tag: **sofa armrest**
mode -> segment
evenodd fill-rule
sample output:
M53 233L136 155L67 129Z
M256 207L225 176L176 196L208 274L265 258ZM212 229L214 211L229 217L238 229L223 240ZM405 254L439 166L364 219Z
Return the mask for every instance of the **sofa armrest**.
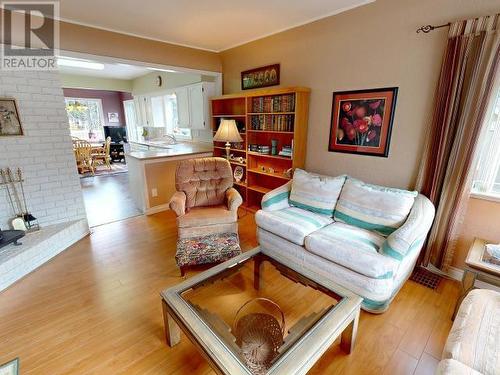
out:
M262 199L261 204L263 211L273 211L282 209L290 207L289 202L289 197L292 185L292 181L290 180L285 184L265 194Z
M422 247L434 220L435 210L434 206L428 198L420 194L416 198L413 206L404 224L388 236L382 247L382 252L385 254L398 260L402 260L409 252Z
M183 192L176 191L170 200L169 204L169 208L171 209L175 212L177 216L181 216L185 214L186 212L186 194Z
M226 192L226 204L228 208L228 210L232 211L236 211L238 208L243 202L243 200L241 196L238 191L234 188L229 188Z

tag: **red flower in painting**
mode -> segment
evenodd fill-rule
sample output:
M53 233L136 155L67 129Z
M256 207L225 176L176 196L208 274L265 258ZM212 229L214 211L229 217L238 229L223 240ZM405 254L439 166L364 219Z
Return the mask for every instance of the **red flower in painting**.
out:
M355 113L358 118L362 118L366 116L366 108L362 106L359 107L355 109Z
M345 132L347 136L347 138L351 141L355 139L356 135L356 131L355 127L351 124L346 128L345 127Z
M381 100L378 100L369 104L370 108L374 110L378 108L380 106L381 102Z
M359 119L354 121L354 126L358 132L364 134L367 130L368 132L368 124L366 120L362 119Z
M378 114L376 114L372 116L372 124L376 126L381 126L382 124L382 117Z
M344 112L348 112L350 111L352 106L350 102L346 102L342 104L342 108Z
M341 120L341 127L345 130L347 129L345 128L352 126L352 125L346 117L343 117Z

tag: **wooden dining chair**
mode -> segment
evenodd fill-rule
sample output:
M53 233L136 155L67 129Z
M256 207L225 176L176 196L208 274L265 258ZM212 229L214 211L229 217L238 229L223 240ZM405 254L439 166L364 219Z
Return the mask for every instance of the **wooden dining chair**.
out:
M73 147L75 155L78 172L81 174L89 170L93 176L94 174L94 165L92 157L92 146L88 141L79 139L73 139Z
M95 166L105 164L108 168L110 170L112 169L111 164L110 149L111 141L111 137L107 137L105 143L103 147L93 148L92 153L92 158Z

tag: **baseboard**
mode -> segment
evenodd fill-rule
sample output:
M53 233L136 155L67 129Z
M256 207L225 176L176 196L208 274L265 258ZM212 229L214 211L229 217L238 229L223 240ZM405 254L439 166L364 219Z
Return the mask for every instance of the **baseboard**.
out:
M462 269L451 266L450 265L447 275L453 279L460 281L462 280L464 271Z
M150 215L165 211L170 209L168 202L167 204L164 204L145 209L145 215Z
M452 278L461 282L463 277L464 271L464 270L452 266L450 267L449 268L448 275ZM480 280L476 280L474 284L475 288L486 289L495 290L499 292L500 292L500 288L485 281Z

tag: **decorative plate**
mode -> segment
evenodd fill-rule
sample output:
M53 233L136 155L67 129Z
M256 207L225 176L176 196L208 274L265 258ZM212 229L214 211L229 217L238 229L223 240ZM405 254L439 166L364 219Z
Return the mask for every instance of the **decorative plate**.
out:
M234 178L236 182L240 182L243 176L243 172L244 172L243 168L240 166L236 166L236 168L234 170Z

